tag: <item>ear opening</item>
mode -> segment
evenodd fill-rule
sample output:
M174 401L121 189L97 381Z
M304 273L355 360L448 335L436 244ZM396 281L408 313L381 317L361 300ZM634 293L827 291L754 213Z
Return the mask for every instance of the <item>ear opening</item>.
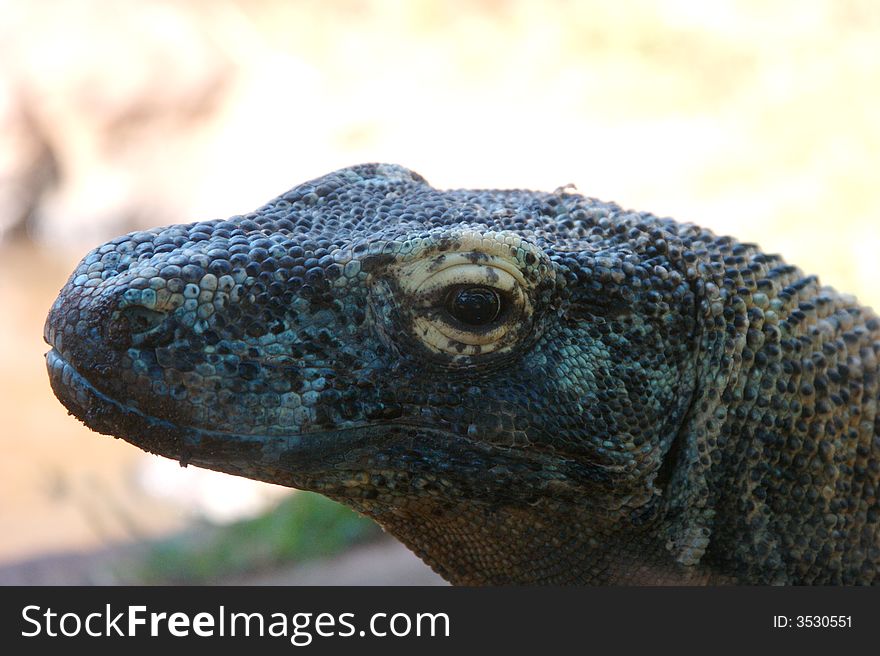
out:
M710 541L715 513L708 482L711 457L699 446L707 444L707 428L703 417L692 417L676 437L658 474L657 483L665 499L665 526L663 533L666 548L675 562L687 567L696 566L703 557Z
M685 495L685 500L680 497L673 500L668 515L669 521L665 530L666 548L671 555L674 561L684 566L691 567L699 564L709 544L711 535L711 523L714 516L714 510L705 506L707 490L703 490L703 494L697 494L692 491Z

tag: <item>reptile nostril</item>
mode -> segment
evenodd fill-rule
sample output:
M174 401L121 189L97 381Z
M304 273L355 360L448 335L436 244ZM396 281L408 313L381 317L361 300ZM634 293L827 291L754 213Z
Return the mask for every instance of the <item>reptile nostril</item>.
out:
M131 305L120 310L120 318L128 324L129 329L132 334L136 334L148 332L163 322L166 316L165 313L154 310L138 305Z

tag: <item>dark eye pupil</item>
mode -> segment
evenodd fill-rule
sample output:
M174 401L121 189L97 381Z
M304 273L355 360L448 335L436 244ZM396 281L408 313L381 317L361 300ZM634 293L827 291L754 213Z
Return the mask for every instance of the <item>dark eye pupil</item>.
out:
M501 299L495 290L485 287L468 287L455 290L450 294L447 304L449 313L456 319L465 325L480 326L493 322L498 316L501 309Z

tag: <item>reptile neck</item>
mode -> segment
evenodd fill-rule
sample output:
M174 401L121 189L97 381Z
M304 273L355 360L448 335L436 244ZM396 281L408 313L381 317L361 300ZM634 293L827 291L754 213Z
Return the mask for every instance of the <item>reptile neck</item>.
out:
M564 507L546 500L539 501L534 507L500 507L465 500L454 505L427 500L412 506L387 508L361 502L359 510L370 516L413 551L439 574L455 585L488 585L571 584L678 585L705 584L709 578L704 572L675 565L653 526L622 531L609 520L605 522L583 509Z

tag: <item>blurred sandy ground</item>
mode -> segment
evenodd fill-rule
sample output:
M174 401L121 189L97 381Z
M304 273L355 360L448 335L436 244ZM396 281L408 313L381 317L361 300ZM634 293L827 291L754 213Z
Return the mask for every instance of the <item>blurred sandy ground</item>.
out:
M438 187L527 187L549 190L571 182L585 194L697 223L760 245L879 308L877 253L880 239L880 6L872 0L625 1L621 2L266 1L168 2L105 0L0 0L0 334L0 562L158 535L181 527L194 512L222 518L253 510L277 492L270 487L188 471L83 429L54 399L45 377L41 331L46 311L78 258L91 247L124 231L166 223L222 217L249 210L295 184L351 163L391 160L417 170Z

